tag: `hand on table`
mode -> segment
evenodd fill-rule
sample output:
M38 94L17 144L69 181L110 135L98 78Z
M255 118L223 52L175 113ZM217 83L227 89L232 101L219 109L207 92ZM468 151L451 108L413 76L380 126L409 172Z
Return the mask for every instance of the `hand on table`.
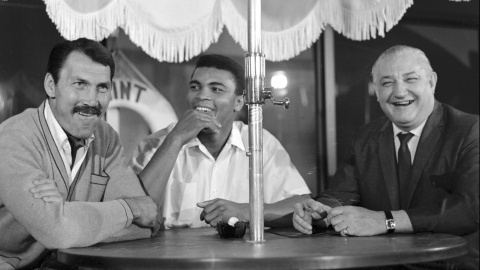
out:
M140 196L138 197L132 197L122 198L129 206L131 210L133 215L133 219L132 223L140 227L145 228L150 228L152 231L152 235L156 234L160 228L160 224L157 220L157 206L154 202L151 197L145 196Z
M365 208L353 206L340 206L332 209L327 217L336 232L340 232L344 236L370 236L386 233L385 220L385 216L383 212L369 210Z
M216 198L216 199L211 200L197 203L197 207L204 208L200 216L200 220L204 220L208 224L212 226L216 226L219 221L227 222L231 217L235 217L244 222L249 222L249 205L245 203L244 204Z
M294 205L293 224L296 229L301 232L305 234L312 234L312 224L317 220L321 220L325 218L325 214L331 210L331 207L330 207L312 199L308 199L301 203L297 203Z
M54 180L50 179L43 179L39 180L34 180L32 184L36 185L28 190L32 193L34 198L41 199L45 201L46 202L63 202L64 200L63 196L62 195L58 190L58 189Z

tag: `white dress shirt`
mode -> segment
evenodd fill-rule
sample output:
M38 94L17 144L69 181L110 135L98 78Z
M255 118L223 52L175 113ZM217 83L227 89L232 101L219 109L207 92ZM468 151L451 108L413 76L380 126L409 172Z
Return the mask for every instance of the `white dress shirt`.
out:
M398 151L400 147L400 140L397 135L399 134L397 133L406 133L411 132L414 136L408 141L407 145L411 154L411 163L413 164L416 151L419 141L420 137L422 133L427 120L426 120L416 128L412 130L408 131L401 130L400 128L393 123L393 130L395 147L396 159L398 163Z
M180 151L166 187L163 210L166 228L183 227L206 227L211 225L199 220L202 208L197 207L196 203L217 198L221 198L239 203L249 203L249 159L246 155L246 145L248 148L248 126L239 121L235 121L227 142L216 160L212 156L198 138L193 139L182 147ZM311 194L304 180L291 162L288 154L278 140L265 129L263 133L264 171L264 203L273 203L296 195ZM134 170L137 174L146 166L155 152L175 125L175 123L151 135L141 142L137 151L132 161ZM160 191L147 190L151 196L156 196Z
M65 132L56 119L52 112L48 100L45 105L45 109L44 113L47 124L64 163L69 179L69 184L71 184L75 178L85 158L90 144L94 139L93 133L92 136L86 140L85 146L78 149L77 152L74 166L72 167L72 156L70 143L68 142L68 138Z

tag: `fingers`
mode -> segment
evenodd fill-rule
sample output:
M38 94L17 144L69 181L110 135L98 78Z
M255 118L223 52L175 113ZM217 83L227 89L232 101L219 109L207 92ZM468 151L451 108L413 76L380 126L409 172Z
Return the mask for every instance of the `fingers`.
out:
M313 212L311 208L315 205L314 200L310 199L300 203L296 203L294 206L294 213L292 219L295 229L305 234L312 234L312 224L311 226L312 218L311 213Z
M318 210L314 212L312 212L312 217L313 219L320 220L326 218L328 216L328 212L326 211L318 212L322 210Z
M311 224L307 223L303 218L296 214L294 214L293 217L293 222L294 228L302 233L307 234L312 234L312 228Z
M160 230L161 232L162 228L162 224L158 221L157 220L155 225L151 230L152 232L151 237L153 237L157 235Z
M218 222L221 221L222 221L222 217L221 216L217 216L217 217L211 220L208 224L209 224L214 227L217 226Z
M340 234L345 237L350 236L351 236L350 232L348 231L348 227L345 227L345 229L340 230Z
M215 199L211 200L198 203L196 205L204 209L203 211L207 213L207 214L213 211L220 206L223 205L223 200L219 199Z
M41 180L37 180L33 181L34 187L30 188L29 190L33 195L34 198L41 199L45 201L46 202L63 202L64 199L62 195L58 190L55 181L51 179L39 179Z
M209 129L218 132L219 130L222 126L220 122L212 115L210 113L197 111L195 110L189 110L183 118L183 119L179 121L182 122L186 123L189 128L195 127L196 129L200 130L205 129Z
M332 219L332 226L336 232L341 232L339 233L343 236L351 236L351 227L350 230L347 221L344 220L340 218L334 217L336 218Z
M301 218L305 218L304 217L305 210L310 210L311 218L316 219L323 219L327 217L328 213L331 209L331 207L324 205L321 203L312 199L307 199L309 200L306 200L300 204L300 203L294 205L294 212L298 214Z
M46 202L62 202L64 201L63 196L44 196L46 197L42 197L42 200Z
M208 224L209 224L215 227L217 222L222 220L223 214L226 208L222 205L209 211L208 212L204 210L201 215L201 218ZM205 212L205 213L203 216L202 214Z
M202 202L198 202L196 205L201 208L204 208L210 204L216 201L218 199L212 199L214 200L209 200Z
M330 224L333 226L335 226L342 222L345 219L340 215L336 215L338 216L331 217L330 220Z
M217 225L218 221L222 221L224 214L225 210L227 209L225 205L223 205L224 201L220 199L214 199L212 200L197 203L198 208L199 207L204 208L204 209L200 215L200 220L205 222L210 225L215 226Z
M56 185L55 181L52 179L38 179L33 181L33 184L37 186L38 185L47 184L47 183Z
M336 207L331 210L329 216L330 222L335 231L339 232L343 236L351 236L355 235L354 228L352 228L356 226L349 226L352 225L351 220L347 212L349 208L347 207Z
M336 207L331 209L330 214L332 216L336 216L344 214L346 209L347 209L347 207L341 206L340 207Z
M31 193L34 193L47 190L53 190L51 189L57 190L56 183L51 179L41 179L39 180L34 180L33 183L35 186L29 189Z
M138 197L134 197L122 198L129 206L133 216L133 222L136 226L150 228L155 228L157 221L157 206L150 197L146 196L142 196Z
M45 190L34 192L33 195L34 198L40 198L52 196L52 197L56 196L57 197L61 197L63 201L63 196L55 189L56 190L49 189L51 190Z
M294 213L300 217L301 218L303 218L305 214L304 209L304 205L301 203L296 203L294 206Z
M199 112L201 113L200 119L206 127L204 128L208 128L216 130L220 129L222 126L220 122L214 117L207 113L203 113Z
M205 215L208 214L204 211L202 211L200 215L200 220L203 221L205 220Z
M197 111L192 109L186 111L184 115L179 120L170 134L168 134L172 136L178 140L181 141L182 145L189 141L193 138L197 136L202 130L207 132L218 133L221 127L220 122L212 115L210 113Z
M317 201L316 201L312 199L307 199L309 200L304 201L304 204L306 208L309 208L315 211L321 207L323 205Z

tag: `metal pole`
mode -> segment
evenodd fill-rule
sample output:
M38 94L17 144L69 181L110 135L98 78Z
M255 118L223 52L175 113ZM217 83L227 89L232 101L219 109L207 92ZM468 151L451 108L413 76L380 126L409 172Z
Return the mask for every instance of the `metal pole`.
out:
M264 203L263 180L263 123L262 106L264 102L262 92L264 88L265 66L265 57L262 52L261 31L261 0L249 0L248 5L248 53L245 54L246 100L248 107L249 137L249 187L250 217L249 227L250 229L250 242L257 243L264 241Z

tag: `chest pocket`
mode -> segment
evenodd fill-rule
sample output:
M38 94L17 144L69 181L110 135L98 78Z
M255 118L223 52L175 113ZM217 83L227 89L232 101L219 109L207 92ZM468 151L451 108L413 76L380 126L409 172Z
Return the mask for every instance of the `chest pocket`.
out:
M108 182L110 178L108 175L103 176L99 175L91 174L90 190L88 198L88 201L97 202L103 201L103 199L106 187Z

